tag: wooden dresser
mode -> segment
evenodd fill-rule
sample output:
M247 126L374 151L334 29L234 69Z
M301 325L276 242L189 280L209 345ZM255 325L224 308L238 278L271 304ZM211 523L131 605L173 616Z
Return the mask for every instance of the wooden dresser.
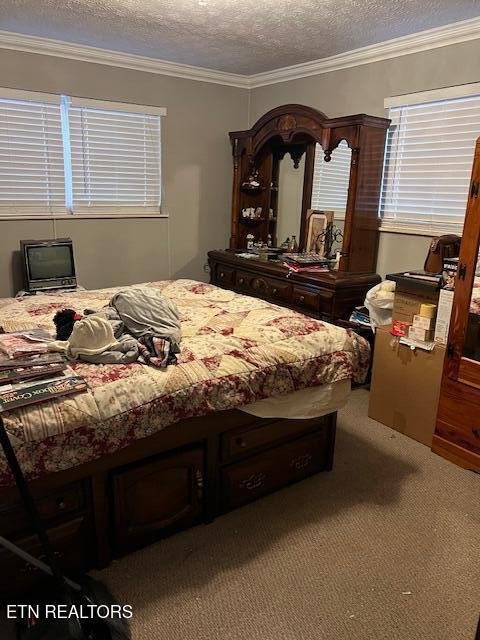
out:
M280 263L241 258L233 250L216 250L208 253L210 272L210 282L215 285L241 293L262 298L312 316L332 322L338 319L349 319L352 308L363 303L367 291L381 280L377 274L350 274L346 272L336 271L314 274L292 274L288 276L288 269Z
M222 287L266 299L311 315L329 320L348 317L355 306L363 304L366 292L381 280L375 272L379 234L378 209L386 135L390 120L362 114L332 118L313 108L304 105L290 104L277 107L264 115L249 130L230 132L233 157L233 178L230 250L209 252L211 282ZM298 241L299 250L318 253L330 259L338 255L338 271L287 276L287 271L280 263L243 259L234 254L244 252L254 243L277 247L288 237ZM316 221L329 218L328 226L317 228Z
M436 427L431 450L461 466L480 473L480 278L474 274L478 267L478 254L480 239L480 137L476 146L465 221L460 250L458 273L456 277L453 304L447 349L447 357L445 358Z

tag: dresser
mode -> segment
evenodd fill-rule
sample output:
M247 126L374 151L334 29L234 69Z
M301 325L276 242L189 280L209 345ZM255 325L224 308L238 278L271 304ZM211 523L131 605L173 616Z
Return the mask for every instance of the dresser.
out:
M375 272L379 235L378 209L386 135L390 120L362 114L332 118L309 106L289 104L274 108L260 118L250 130L230 132L233 158L233 177L230 249L210 251L208 255L212 283L227 289L266 299L316 317L331 321L348 318L353 308L363 304L367 291L381 280ZM329 259L338 257L336 271L317 273L290 274L281 262L242 258L238 255L255 245L280 247L287 237L303 251L319 254Z
M232 250L215 250L208 253L211 283L221 287L257 297L294 309L305 314L331 322L341 319L348 319L353 308L363 303L367 291L381 280L378 274L351 274L339 271L320 273L289 274L289 270L280 263L241 258Z

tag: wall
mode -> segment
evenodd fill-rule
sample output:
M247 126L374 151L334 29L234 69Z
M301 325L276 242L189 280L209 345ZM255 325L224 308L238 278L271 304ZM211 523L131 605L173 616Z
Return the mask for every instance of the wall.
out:
M383 102L386 97L419 91L479 81L480 40L476 40L370 64L258 88L251 91L249 120L251 126L259 117L272 108L287 103L299 103L317 108L332 117L362 113L385 116ZM422 268L430 239L425 237L381 232L377 268L380 274L412 268Z
M17 252L20 239L70 236L74 239L78 274L81 284L89 288L103 287L176 277L206 278L203 267L208 249L228 247L232 172L232 165L228 131L247 128L248 91L231 87L52 57L5 50L0 50L0 86L13 88L167 107L167 115L162 121L163 183L164 189L163 210L170 215L170 219L85 219L50 221L0 221L0 296L10 295L22 285Z

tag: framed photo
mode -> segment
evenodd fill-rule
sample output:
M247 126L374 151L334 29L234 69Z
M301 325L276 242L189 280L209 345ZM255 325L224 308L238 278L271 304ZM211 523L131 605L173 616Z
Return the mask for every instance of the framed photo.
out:
M323 256L325 252L325 235L324 233L329 225L333 224L334 212L332 211L321 211L311 209L307 211L307 231L306 252L311 253L317 253Z

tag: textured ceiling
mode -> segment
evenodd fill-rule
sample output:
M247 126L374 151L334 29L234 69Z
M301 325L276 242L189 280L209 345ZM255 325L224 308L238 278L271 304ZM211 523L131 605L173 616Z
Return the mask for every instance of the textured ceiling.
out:
M72 42L236 73L251 74L326 57L378 42L455 22L480 15L479 0L0 0L0 29Z

